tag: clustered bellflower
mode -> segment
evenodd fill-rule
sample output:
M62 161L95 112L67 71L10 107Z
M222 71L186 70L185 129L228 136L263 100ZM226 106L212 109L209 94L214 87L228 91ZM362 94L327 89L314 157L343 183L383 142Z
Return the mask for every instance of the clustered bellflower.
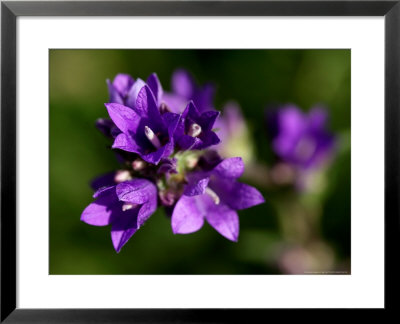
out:
M237 241L239 234L239 219L237 211L263 203L264 199L257 189L238 181L244 170L244 164L240 157L224 159L212 148L221 142L215 128L220 113L212 107L213 89L210 85L198 87L189 74L183 70L178 70L172 76L172 92L164 92L156 73L151 74L147 80L135 79L126 74L118 74L112 82L107 80L110 102L104 104L111 119L99 119L96 124L98 129L113 140L112 147L121 163L121 169L103 175L92 182L95 200L82 213L81 220L88 224L96 226L111 226L111 236L114 248L118 252L159 207L163 207L171 220L172 231L176 234L186 234L195 232L203 226L205 219L219 234L232 241Z

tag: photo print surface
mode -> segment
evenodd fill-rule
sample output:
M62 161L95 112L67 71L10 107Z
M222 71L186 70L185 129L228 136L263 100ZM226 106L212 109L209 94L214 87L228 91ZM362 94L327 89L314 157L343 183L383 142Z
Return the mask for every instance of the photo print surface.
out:
M50 274L350 274L351 159L350 50L139 50L53 49L49 51L50 71Z

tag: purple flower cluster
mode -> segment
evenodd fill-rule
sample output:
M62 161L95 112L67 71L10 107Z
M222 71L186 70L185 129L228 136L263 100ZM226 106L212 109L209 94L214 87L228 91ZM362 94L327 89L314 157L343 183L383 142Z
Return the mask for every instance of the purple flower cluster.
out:
M264 198L255 188L237 181L244 171L244 164L240 157L222 159L215 150L209 148L220 143L220 139L214 130L219 114L212 106L214 89L210 84L202 87L195 84L191 76L184 70L177 70L172 77L172 92L164 92L157 75L152 73L146 81L123 74L118 74L112 82L107 81L110 99L105 105L111 119L99 119L96 126L107 136L113 139L112 149L116 152L121 162L121 169L97 178L92 184L95 200L82 213L81 220L91 225L98 226L111 225L111 237L115 249L118 253L136 231L146 222L159 206L164 207L171 220L172 231L176 234L188 234L199 230L203 225L205 220L223 236L232 241L237 241L239 233L239 221L237 210L248 208L264 202Z
M328 163L334 154L336 146L336 139L334 135L328 131L328 114L326 110L320 107L314 107L306 114L297 107L293 105L287 105L272 111L267 111L268 125L268 129L272 136L272 147L277 156L280 158L280 162L273 166L270 171L270 175L272 182L279 185L294 184L297 190L307 192L319 188L321 184L316 183L324 168Z

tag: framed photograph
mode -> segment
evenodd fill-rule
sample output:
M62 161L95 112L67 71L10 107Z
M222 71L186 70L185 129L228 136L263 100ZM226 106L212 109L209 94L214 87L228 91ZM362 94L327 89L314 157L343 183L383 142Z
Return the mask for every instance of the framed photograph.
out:
M396 1L130 1L119 2L5 1L1 5L1 190L1 320L7 323L32 322L233 322L255 316L266 316L271 309L336 309L375 309L377 316L394 308L393 294L398 282L394 257L398 254L399 238L399 62L400 4Z

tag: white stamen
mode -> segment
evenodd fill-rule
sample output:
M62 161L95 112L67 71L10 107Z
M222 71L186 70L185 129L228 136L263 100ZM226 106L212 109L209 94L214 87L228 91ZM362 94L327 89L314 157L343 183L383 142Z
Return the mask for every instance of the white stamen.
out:
M208 186L205 190L205 193L209 195L213 200L216 205L218 205L220 203L220 199L216 193L211 189Z
M133 170L138 171L142 170L146 167L146 163L142 160L138 159L132 162L132 166Z
M198 161L198 157L196 156L189 156L186 160L186 167L190 169L192 169L197 165Z
M136 204L126 203L122 206L122 211L126 211L131 209L137 206Z
M199 136L202 130L201 126L195 123L191 124L187 133L187 135L194 137L195 137Z
M129 171L125 170L119 170L115 175L114 180L116 183L120 183L131 179L131 176Z
M161 146L161 144L157 136L156 136L151 128L147 126L146 125L144 129L145 133L145 134L148 139L153 145L155 148L159 149Z

